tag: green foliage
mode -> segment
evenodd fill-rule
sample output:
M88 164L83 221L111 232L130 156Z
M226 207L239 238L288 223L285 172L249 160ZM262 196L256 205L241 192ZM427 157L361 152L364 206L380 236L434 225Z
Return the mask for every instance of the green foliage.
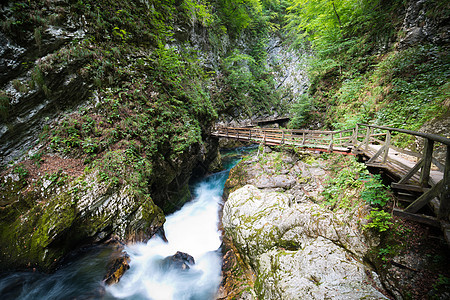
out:
M353 157L350 159L342 161L337 160L335 165L342 168L338 171L337 169L335 175L327 180L324 190L322 194L325 200L324 204L333 210L336 209L351 209L358 204L358 192L364 187L364 183L360 180L359 181L360 176L366 176L368 172L364 164L358 162Z
M262 62L258 62L253 56L244 54L236 50L224 60L222 65L223 77L219 77L218 85L223 87L219 94L215 94L216 102L216 106L219 112L237 116L236 109L239 108L238 113L242 113L248 116L262 114L269 111L274 107L279 107L280 97L274 89L275 82L272 75L263 67Z
M33 70L31 74L31 78L33 83L32 85L36 84L40 87L44 86L45 84L45 80L42 71L39 67L40 66L36 66Z
M67 181L69 177L67 174L62 172L62 170L57 171L59 172L55 172L51 174L46 174L45 173L44 178L48 180L53 184L54 184L58 186L63 186Z
M450 75L450 62L444 48L436 46L424 46L420 45L415 47L410 48L398 53L393 53L380 63L371 78L374 84L380 86L390 85L390 89L384 92L384 97L388 100L383 110L379 111L376 116L376 123L380 124L385 123L389 120L390 124L412 130L417 130L426 121L446 111L445 105L445 101L448 101L448 94L450 86L448 82Z
M371 175L364 164L357 162L355 158L344 159L338 156L326 157L331 160L329 164L334 175L326 181L322 195L325 201L323 204L333 210L338 209L351 210L355 207L361 205L361 200L377 208L372 210L367 218L370 219L370 223L364 226L364 228L372 228L379 232L386 231L392 223L390 214L379 209L385 206L390 199L386 187L382 184L380 175Z
M34 37L36 44L39 48L40 49L42 45L42 38L41 29L39 28L35 28L34 33Z
M16 164L13 169L13 173L17 174L19 177L20 181L25 181L29 174L29 172L23 165L19 164Z
M16 165L13 170L13 172L17 174L22 178L23 178L27 177L29 173L28 170L21 165Z
M296 100L296 102L292 106L290 111L291 119L289 123L289 128L301 128L305 127L312 118L311 111L314 110L313 103L313 99L306 94L301 94Z
M297 44L303 44L305 39L309 40L318 55L323 58L335 57L344 54L348 53L353 55L365 51L367 51L377 43L384 42L382 38L391 37L394 24L391 22L386 22L390 13L402 6L402 1L392 0L381 4L379 0L363 1L352 0L350 1L336 0L318 1L294 0L292 6L288 8L288 23L286 27L292 34L297 36ZM359 34L364 36L359 40ZM383 6L381 10L379 6Z
M27 86L20 81L21 80L15 79L12 82L12 84L16 91L20 92L21 93L26 93L28 90Z
M370 221L368 224L364 225L365 230L366 229L373 229L379 232L383 232L389 229L389 225L390 225L394 224L391 222L392 217L390 213L381 210L375 209L373 209L367 217Z
M196 63L195 52L189 54L192 58L184 59L178 49L161 45L150 55L132 63L139 73L133 73L133 81L118 81L120 86L113 88L102 87L99 95L100 101L95 108L79 111L59 123L49 136L50 147L57 151L77 155L91 155L90 159L100 171L99 175L102 180L116 184L129 183L138 191L147 192L152 173L152 165L161 157L172 162L194 145L202 142L202 132L217 116L205 89L206 85L203 71ZM108 71L108 61L103 61L99 68L106 70L97 73L104 78ZM129 61L123 65L115 65L116 72L120 73L123 67L129 72ZM90 64L88 71L94 70L97 66ZM120 51L128 51L125 47Z
M314 1L294 0L288 11L286 28L297 46L301 47L310 44L316 54L310 63L309 75L311 82L310 92L314 105L321 113L325 124L334 129L345 129L354 127L356 123L364 123L373 122L377 124L416 130L427 121L448 111L449 71L448 47L419 44L400 50L393 48L393 42L402 35L396 31L403 18L399 13L404 10L405 2L400 0L374 1ZM430 17L444 17L434 9L438 6L435 2L424 7ZM439 2L441 10L449 5Z
M219 113L223 113L235 116L247 116L262 115L266 113L271 113L275 110L284 114L284 108L281 104L281 93L277 89L272 70L267 63L267 55L268 43L270 34L279 29L283 19L284 10L287 5L285 1L276 1L272 0L262 1L251 1L218 0L216 4L217 12L211 29L210 40L214 48L222 51L215 54L223 58L220 62L219 71L216 78L217 87L214 91L215 106ZM230 47L234 44L239 44L244 38L246 46Z
M368 174L363 174L366 176L361 176L360 180L364 181L364 189L361 193L361 198L369 204L374 206L383 207L387 204L390 199L389 195L387 193L387 187L382 184L381 177L379 174L372 175Z
M204 26L210 25L213 21L213 16L211 12L211 8L207 4L200 1L190 0L184 0L181 5L182 8L187 18L191 22L192 26L196 22L200 22Z
M238 35L251 24L254 17L262 11L262 7L260 1L256 0L245 0L241 1L229 0L217 0L216 4L219 11L219 17L226 27L230 29L228 33Z
M438 278L437 278L432 287L434 291L448 291L450 287L450 278L444 275L440 274L439 274Z
M344 159L338 156L327 154L326 160L330 160L329 164L334 175L327 180L322 193L325 201L324 204L331 209L351 209L360 204L362 200L367 203L379 207L384 207L390 199L387 189L382 183L380 175L371 175L364 164L357 162L354 157Z

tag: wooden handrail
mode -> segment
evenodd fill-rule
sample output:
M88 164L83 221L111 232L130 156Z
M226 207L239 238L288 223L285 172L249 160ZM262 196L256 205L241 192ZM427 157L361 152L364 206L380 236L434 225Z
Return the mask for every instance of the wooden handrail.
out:
M439 196L441 200L438 218L443 219L448 218L450 207L450 139L439 135L383 126L358 123L355 128L337 131L323 131L292 129L282 129L239 127L225 127L217 126L214 135L279 145L283 144L315 149L321 149L328 152L335 151L342 151L366 154L369 158L366 165L379 166L385 166L394 163L406 170L406 174L399 172L400 181L394 184L404 186L420 170L419 189L427 191L405 209L405 213L415 213L422 207L431 201L434 197ZM425 147L422 154L396 147L391 144L391 132L403 133L424 138L425 142ZM395 161L389 155L389 150L416 157L420 159L414 166L408 166L399 160ZM433 152L433 146L436 141L447 146L445 166L432 156ZM430 174L433 162L443 174L444 179L434 182ZM385 141L379 138L385 135ZM378 130L385 130L384 134Z
M436 134L432 134L403 129L387 127L375 125L364 124L358 123L359 126L365 126L385 130L397 132L404 133L411 135L418 136L439 142L448 146L450 146L450 139Z

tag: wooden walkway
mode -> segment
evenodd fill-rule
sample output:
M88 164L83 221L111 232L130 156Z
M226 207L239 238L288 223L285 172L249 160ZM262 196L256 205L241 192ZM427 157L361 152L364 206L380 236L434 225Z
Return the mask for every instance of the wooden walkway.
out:
M394 209L394 214L404 218L441 228L448 243L450 246L450 227L449 223L450 203L450 139L438 135L387 127L364 124L358 124L355 128L341 131L324 131L250 128L216 127L210 135L222 138L228 138L272 145L290 145L307 149L345 154L362 155L366 160L366 166L379 169L389 174L393 181L391 186L399 201L408 203L404 209ZM396 147L391 142L391 134L412 136L423 140L423 150L417 152ZM445 162L438 161L433 155L434 150L439 147L445 150ZM424 214L426 211L425 207L429 207L432 214Z

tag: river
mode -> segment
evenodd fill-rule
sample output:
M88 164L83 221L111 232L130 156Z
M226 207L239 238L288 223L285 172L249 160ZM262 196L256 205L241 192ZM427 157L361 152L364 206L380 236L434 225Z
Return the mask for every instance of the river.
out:
M221 234L218 229L220 205L225 181L228 177L229 169L236 164L243 149L236 150L223 153L225 170L205 177L193 185L193 200L187 203L178 211L166 217L164 228L168 242L164 242L161 238L156 236L145 243L138 243L125 248L131 259L130 268L116 285L105 287L102 281L111 249L105 246L88 247L76 258L53 274L46 274L38 272L17 272L4 275L0 278L0 293L3 299L110 299L195 300L213 300L221 280ZM185 270L163 268L161 263L164 258L173 255L178 251L188 253L196 261Z

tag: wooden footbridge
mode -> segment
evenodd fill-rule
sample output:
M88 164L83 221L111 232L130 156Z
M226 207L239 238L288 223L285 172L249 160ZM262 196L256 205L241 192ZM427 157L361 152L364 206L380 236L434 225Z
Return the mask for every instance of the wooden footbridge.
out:
M347 130L329 131L250 128L216 127L210 135L222 138L228 138L270 145L290 145L323 152L332 152L364 156L366 166L380 169L391 177L393 181L391 185L399 201L406 202L406 209L394 209L394 214L404 218L441 228L448 243L450 246L450 227L449 223L450 203L450 139L439 135L394 128L364 124L358 124L355 128ZM408 138L418 138L423 141L421 151L414 151L397 147L391 143L391 135L404 135ZM444 155L444 161L440 161L432 155L439 152Z

